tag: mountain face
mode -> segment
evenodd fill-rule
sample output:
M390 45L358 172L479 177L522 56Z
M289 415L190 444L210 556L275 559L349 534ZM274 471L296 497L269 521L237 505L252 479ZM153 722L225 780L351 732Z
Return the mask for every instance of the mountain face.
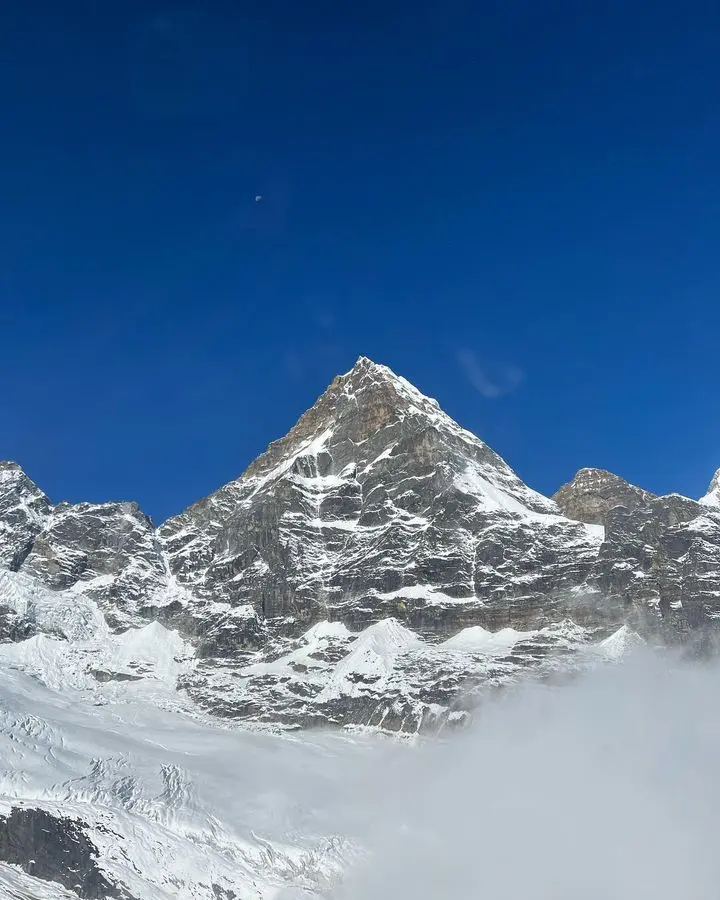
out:
M680 643L694 654L713 651L720 610L720 472L700 502L677 495L655 496L606 471L584 468L550 500L528 488L496 453L391 370L363 358L237 479L157 528L133 502L53 504L14 462L0 465L0 896L43 899L221 900L328 897L359 850L335 825L348 825L347 765L362 769L372 732L433 732L463 726L480 704L524 679L556 681L622 656L641 643ZM317 797L330 798L343 815L331 821ZM327 732L327 726L344 726L352 741Z
M630 484L623 479L607 471L590 468L586 468L579 471L571 482L560 489L553 498L564 515L570 518L591 524L604 525L606 515L611 509L620 506L630 510L646 506L655 496Z
M528 561L554 551L557 579L571 581L581 559L591 557L599 542L598 533L563 518L553 502L528 489L489 447L454 423L430 400L386 369L362 358L349 375L338 378L285 438L270 447L240 478L159 528L172 573L196 596L242 610L245 620L256 615L288 634L300 634L319 619L337 619L356 627L396 614L413 628L434 633L449 632L474 617L470 607L487 606L486 623L499 626L549 621L545 612L524 601L547 576ZM514 577L519 566L528 575L520 590Z
M14 570L20 567L32 548L34 541L42 531L47 521L50 510L50 503L48 499L15 463L0 461L0 567Z
M107 655L107 641L153 624L178 633L193 660L173 673L185 697L222 716L293 727L321 724L368 725L412 731L460 722L488 689L530 674L537 677L576 664L579 651L626 628L644 639L709 643L720 611L720 506L717 477L700 503L677 495L657 497L607 472L585 468L550 500L528 488L495 452L444 414L437 404L386 368L362 357L348 374L338 377L285 437L274 443L238 478L156 529L135 503L53 505L14 463L0 463L0 600L0 638L15 642L49 634L70 641L83 678L112 680L144 677L153 661ZM85 619L69 632L52 609L84 612ZM91 662L100 651L105 669Z

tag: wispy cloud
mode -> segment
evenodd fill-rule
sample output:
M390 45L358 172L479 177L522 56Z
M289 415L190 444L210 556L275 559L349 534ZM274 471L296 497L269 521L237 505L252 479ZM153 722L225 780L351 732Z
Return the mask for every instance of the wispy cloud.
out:
M507 365L492 367L482 365L476 353L468 349L459 349L456 355L457 363L461 368L470 384L486 399L496 399L508 395L518 388L524 378L524 373L517 366Z

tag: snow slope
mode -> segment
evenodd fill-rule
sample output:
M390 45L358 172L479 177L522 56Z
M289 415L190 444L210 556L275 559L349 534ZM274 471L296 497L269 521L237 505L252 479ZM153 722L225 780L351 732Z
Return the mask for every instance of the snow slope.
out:
M199 711L177 686L198 664L194 650L180 635L156 622L117 634L110 631L97 604L76 589L52 592L27 576L4 572L0 578L0 601L48 631L0 647L0 830L19 816L40 817L37 838L50 859L51 876L35 877L37 846L28 844L20 865L0 861L0 896L20 900L52 900L96 896L70 887L89 878L84 866L124 900L318 900L329 897L348 866L364 852L356 836L367 833L376 810L363 801L363 785L370 786L383 742L361 735L301 732L273 734L232 727ZM514 684L521 673L554 671L553 650L579 649L588 636L571 624L529 632L467 628L445 642L430 644L394 618L385 618L354 634L339 622L317 622L282 656L250 663L239 678L306 694L329 709L341 701L367 710L368 724L414 731L413 722L444 711L442 692L427 696L428 671L454 696L473 673L483 687ZM584 660L617 659L632 641L619 632ZM447 721L462 720L466 713L456 710ZM522 648L522 666L512 657Z
M217 723L176 710L159 709L149 698L126 685L126 694L94 706L82 692L66 685L56 691L46 671L43 681L17 668L18 659L0 658L0 817L14 809L38 809L83 823L99 854L98 865L111 882L122 885L138 900L215 900L219 897L276 898L288 884L314 891L328 886L354 853L343 837L332 835L317 808L327 802L326 774L337 764L339 750L331 738L297 741L222 728ZM29 878L17 868L0 864L1 897L65 898L65 890ZM361 751L361 743L344 741L341 748L345 759Z
M716 507L720 508L720 468L714 476L709 487L708 492L698 501L703 505L709 507Z

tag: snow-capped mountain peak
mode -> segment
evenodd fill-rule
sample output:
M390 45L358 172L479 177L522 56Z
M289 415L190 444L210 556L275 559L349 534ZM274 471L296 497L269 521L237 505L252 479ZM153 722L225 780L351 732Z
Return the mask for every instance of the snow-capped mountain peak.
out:
M434 580L433 569L446 572L438 587L444 596L471 597L477 594L473 573L480 573L471 560L477 540L470 536L495 516L511 529L526 521L564 527L556 504L527 487L494 451L451 419L430 399L389 369L362 357L348 374L338 377L284 438L275 442L237 479L161 527L160 534L174 575L195 594L224 602L231 609L242 605L255 610L261 619L290 620L304 627L362 596L381 598L403 587L412 588ZM574 537L582 532L567 524Z
M442 411L437 402L386 367L362 356L348 373L338 376L285 436L276 441L237 478L156 529L135 503L52 505L14 462L0 465L0 564L19 575L5 584L0 599L0 636L13 640L45 633L74 643L87 627L109 636L157 622L191 642L197 663L181 675L184 689L198 703L223 715L287 723L367 721L389 695L400 727L420 728L430 707L413 688L433 676L431 667L468 654L496 658L516 647L541 659L545 632L568 620L583 633L607 636L626 624L640 632L662 619L686 628L689 622L710 621L718 604L712 566L720 559L720 528L705 506L679 496L657 497L604 470L584 469L550 501L524 484L496 452ZM376 680L350 690L365 656L383 669ZM384 652L398 638L403 652ZM445 656L432 655L447 640ZM79 615L64 614L75 603ZM17 596L29 585L26 602ZM422 656L436 661L427 670Z
M671 637L702 653L712 647L720 609L717 581L720 570L720 472L701 503L676 495L657 497L604 470L584 469L550 501L527 486L492 449L445 414L436 403L389 369L362 356L350 372L338 377L292 428L234 480L156 529L135 503L52 504L16 463L0 463L0 730L0 750L8 761L0 785L0 893L49 900L104 896L137 900L266 898L285 896L289 884L307 897L326 896L348 849L340 840L305 841L293 812L254 795L252 827L243 818L253 778L247 759L267 755L244 734L221 726L214 714L263 728L295 730L315 726L418 733L459 726L496 688L619 659L636 646ZM246 776L242 792L226 790Z

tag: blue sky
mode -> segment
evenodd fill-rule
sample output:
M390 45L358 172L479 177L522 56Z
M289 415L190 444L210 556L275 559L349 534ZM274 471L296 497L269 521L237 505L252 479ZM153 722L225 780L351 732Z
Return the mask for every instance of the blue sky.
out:
M720 304L720 5L711 2L522 0L336 3L286 1L169 3L54 1L6 11L0 43L3 124L0 148L0 457L16 458L54 499L135 499L158 521L236 476L272 440L284 434L329 382L364 353L407 377L502 454L530 485L549 494L583 466L604 466L653 491L702 494L720 460Z

